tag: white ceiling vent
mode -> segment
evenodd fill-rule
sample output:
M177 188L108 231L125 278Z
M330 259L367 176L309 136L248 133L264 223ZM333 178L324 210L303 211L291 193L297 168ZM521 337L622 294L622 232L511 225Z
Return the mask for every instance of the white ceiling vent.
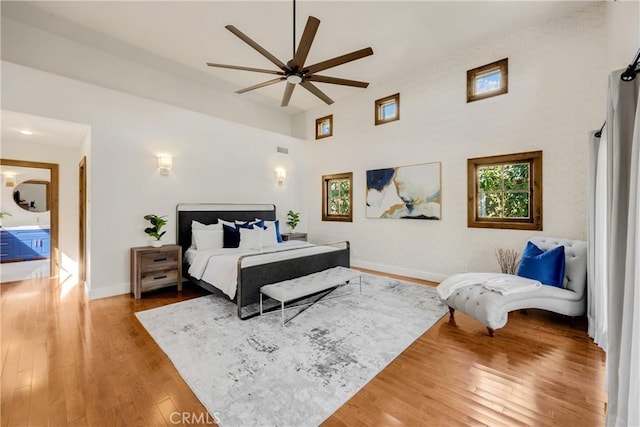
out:
M277 147L277 152L279 153L288 154L288 148L280 146Z

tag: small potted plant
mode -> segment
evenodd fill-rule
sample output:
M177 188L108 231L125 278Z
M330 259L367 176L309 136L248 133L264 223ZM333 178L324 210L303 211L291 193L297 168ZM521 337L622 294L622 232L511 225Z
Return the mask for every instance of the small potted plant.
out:
M160 240L167 231L161 231L162 227L167 224L166 216L160 216L153 214L144 215L144 219L150 222L152 226L145 228L144 232L151 237L155 239L151 242L151 246L156 247L162 246Z
M298 224L300 220L299 214L298 212L294 212L290 209L287 214L287 224L290 228L292 233L293 233L295 228Z

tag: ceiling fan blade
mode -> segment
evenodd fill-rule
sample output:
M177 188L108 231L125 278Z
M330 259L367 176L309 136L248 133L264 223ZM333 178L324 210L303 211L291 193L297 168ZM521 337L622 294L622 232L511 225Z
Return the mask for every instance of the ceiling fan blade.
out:
M227 29L238 37L265 57L273 63L279 68L284 71L288 70L285 64L283 63L253 40L232 25L228 25L224 27Z
M325 102L326 104L330 105L335 102L330 98L323 92L310 82L308 81L303 81L299 84L302 86L310 92Z
M305 28L294 57L292 63L293 68L303 69L302 68L309 52L320 23L319 19L309 15Z
M368 82L357 81L339 78L324 76L316 75L308 76L308 80L311 81L323 83L327 83L341 85L357 87L363 88L367 88L369 84Z
M280 75L285 75L284 71L279 71L264 69L248 67L212 63L207 62L207 65L213 67L232 69L264 73Z
M249 91L267 86L277 83L286 79L283 76L282 78L278 78L274 79L254 85L237 91L235 93L241 94Z
M280 107L284 107L288 106L291 97L296 85L291 83L287 83Z
M353 61L373 54L373 49L369 47L333 58L304 68L305 73L310 74L317 72Z

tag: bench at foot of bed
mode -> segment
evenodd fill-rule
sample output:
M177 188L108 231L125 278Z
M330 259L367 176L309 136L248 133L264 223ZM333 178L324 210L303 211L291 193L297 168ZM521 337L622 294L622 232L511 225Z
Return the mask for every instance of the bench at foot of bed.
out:
M282 324L285 325L285 321L284 312L286 303L319 293L330 289L339 287L351 283L357 278L361 294L362 290L361 272L345 267L334 267L319 272L284 281L263 286L260 289L260 314L263 315L263 306L262 302L263 294L280 302L281 308Z

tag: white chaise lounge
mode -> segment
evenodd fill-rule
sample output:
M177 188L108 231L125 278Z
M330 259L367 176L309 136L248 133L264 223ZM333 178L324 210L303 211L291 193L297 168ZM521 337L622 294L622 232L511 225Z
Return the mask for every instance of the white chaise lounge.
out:
M586 307L587 261L587 245L585 241L536 236L529 240L545 252L561 245L565 246L565 280L562 288L544 285L532 287L528 290L505 295L488 289L483 285L486 281L496 279L507 283L511 277L515 282L523 278L497 273L468 273L452 276L441 283L438 287L438 294L449 307L450 317L454 317L454 311L458 310L474 318L487 327L489 335L493 336L494 330L504 327L508 319L508 313L515 310L531 308L547 310L573 317L583 315Z

